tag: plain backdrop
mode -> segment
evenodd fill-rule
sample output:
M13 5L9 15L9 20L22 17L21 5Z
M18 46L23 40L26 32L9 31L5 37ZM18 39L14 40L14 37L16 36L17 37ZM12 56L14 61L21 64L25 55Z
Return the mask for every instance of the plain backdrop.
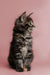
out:
M38 75L40 75L42 74L40 73L44 73L44 74L41 75L43 75L46 74L44 75L50 75L49 72L50 70L50 0L0 0L0 71L1 75L10 75L10 74L14 75L18 74L17 72L9 68L8 62L7 59L9 52L10 43L12 39L13 30L15 19L25 11L27 12L27 15L32 12L33 12L35 13L31 16L34 22L34 25L37 27L33 30L32 34L33 40L32 44L32 48L34 55L34 59L32 63L32 71L29 73L27 74L37 75L38 72ZM44 67L48 66L49 66L48 70L47 68L46 68ZM42 67L43 66L44 68L39 68L40 67ZM33 66L36 66L36 69L35 67ZM43 69L45 68L45 70L43 70ZM45 72L42 72L43 71ZM38 67L38 69L37 68Z

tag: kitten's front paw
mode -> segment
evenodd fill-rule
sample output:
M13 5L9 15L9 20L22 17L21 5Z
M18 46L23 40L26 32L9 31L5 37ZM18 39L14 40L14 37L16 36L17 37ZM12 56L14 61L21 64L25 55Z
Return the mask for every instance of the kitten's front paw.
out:
M28 65L27 68L24 68L24 71L30 71L31 69L30 65L29 67Z
M27 71L27 68L24 68L24 71Z
M31 67L29 65L27 68L27 71L30 71L31 69Z
M18 72L22 72L25 71L21 68L16 68L16 71Z

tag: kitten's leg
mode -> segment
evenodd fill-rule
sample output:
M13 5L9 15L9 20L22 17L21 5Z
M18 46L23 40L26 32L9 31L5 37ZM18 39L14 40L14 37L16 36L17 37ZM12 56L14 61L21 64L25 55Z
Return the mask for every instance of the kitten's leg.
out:
M31 70L31 66L29 65L27 65L27 71L30 71Z
M19 52L18 52L15 54L16 58L16 62L15 60L16 66L16 71L21 72L23 71L23 58L21 53Z
M16 69L15 64L13 58L9 56L8 59L9 64L11 68Z
M8 58L9 63L11 68L16 69L16 71L21 72L23 71L23 61L21 57L21 53L19 57L19 55L17 56L16 54L17 58L16 60L14 57L10 56Z
M16 71L21 72L25 71L23 69L23 60L22 59L18 59L16 62Z
M31 69L30 63L31 64L29 59L25 59L24 67L24 71L30 71Z
M26 56L24 65L27 69L27 71L30 71L31 70L31 66L30 66L33 59L33 54L30 50L27 54L27 56Z

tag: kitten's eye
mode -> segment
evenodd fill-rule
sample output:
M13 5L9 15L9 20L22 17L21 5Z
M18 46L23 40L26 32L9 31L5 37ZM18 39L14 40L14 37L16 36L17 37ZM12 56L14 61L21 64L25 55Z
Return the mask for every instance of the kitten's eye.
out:
M31 26L31 21L30 24Z
M32 24L33 23L29 22L29 26L32 26Z
M28 24L24 25L27 26L28 26Z

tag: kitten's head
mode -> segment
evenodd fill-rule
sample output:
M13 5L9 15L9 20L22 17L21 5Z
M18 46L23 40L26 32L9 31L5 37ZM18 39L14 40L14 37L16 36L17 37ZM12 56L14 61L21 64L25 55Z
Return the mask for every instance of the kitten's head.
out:
M25 22L25 28L30 32L32 32L32 28L33 30L35 28L32 18L29 16L31 15L27 16L27 18Z
M21 30L24 29L28 30L29 31L33 31L31 30L35 27L32 19L30 16L33 14L31 12L27 17L26 12L23 12L25 13L21 13L23 14L16 20L15 25L19 27Z
M23 24L26 30L29 30L27 31L32 32L32 28L33 30L35 28L32 18L30 16L34 13L30 13L27 17L26 12L24 12L21 17L22 20L24 24Z

